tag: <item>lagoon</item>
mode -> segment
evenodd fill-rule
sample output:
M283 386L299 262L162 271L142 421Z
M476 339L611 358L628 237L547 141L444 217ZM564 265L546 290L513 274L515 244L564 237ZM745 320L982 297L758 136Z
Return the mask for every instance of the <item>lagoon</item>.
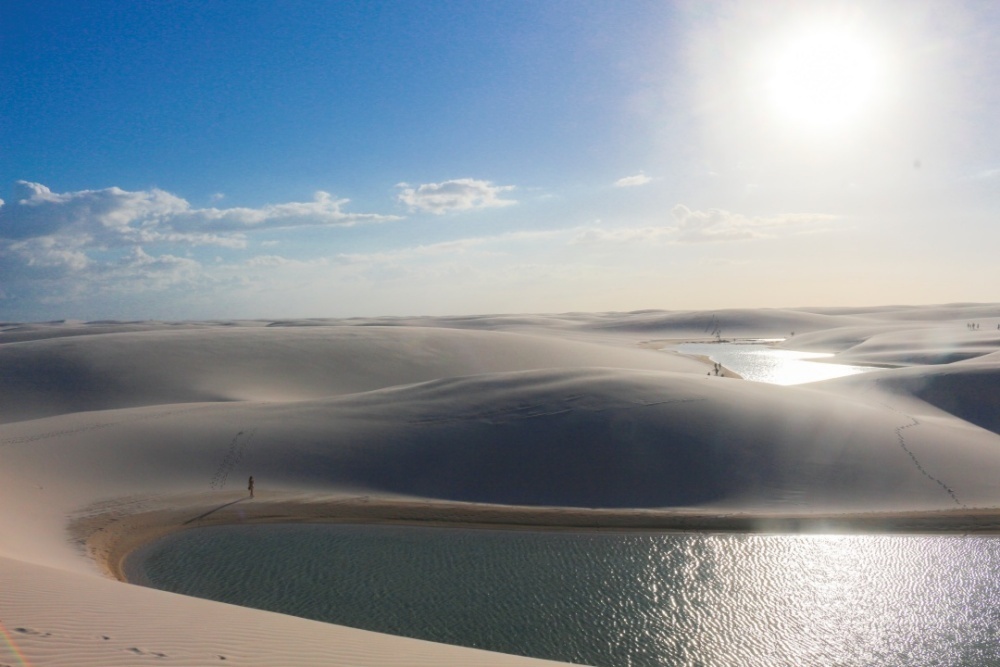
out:
M734 342L687 343L671 348L683 354L707 357L738 374L746 380L782 385L791 385L826 380L880 369L875 367L828 363L818 361L835 356L827 353L805 352L774 348L771 344L784 339L750 339L746 341Z
M511 531L380 525L301 524L225 526L184 531L148 546L132 556L125 565L130 580L171 591L382 632L504 652L603 666L767 666L780 664L895 665L994 665L1000 663L1000 537L845 535L777 535L631 532Z

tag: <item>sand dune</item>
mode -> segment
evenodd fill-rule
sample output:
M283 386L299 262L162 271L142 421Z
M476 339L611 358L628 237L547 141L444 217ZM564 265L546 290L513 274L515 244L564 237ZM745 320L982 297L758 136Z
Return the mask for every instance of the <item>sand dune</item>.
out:
M83 411L172 403L259 400L300 400L358 392L445 377L544 367L583 367L588 365L692 371L701 367L687 358L651 354L647 351L518 334L423 327L350 326L161 328L151 324L146 330L56 337L0 345L0 422Z
M496 524L711 527L777 526L783 517L814 526L836 519L842 526L923 527L942 530L997 529L1000 503L1000 363L996 305L668 312L241 322L7 324L0 326L0 625L7 641L0 658L35 665L228 664L248 665L543 664L535 661L379 635L130 586L108 579L129 549L163 532L206 523L346 519L463 521ZM702 362L655 349L653 342L714 335L712 325L726 335L773 337L797 331L783 346L837 352L837 359L880 364L886 370L793 388L706 376ZM250 473L258 479L258 496L250 502L244 488Z
M936 409L976 426L1000 435L1000 358L994 353L992 358L988 355L976 359L932 367L909 367L886 372L879 372L834 380L824 384L824 388L859 397L875 391L888 401L906 405L908 410L921 413L932 412ZM924 406L916 405L913 400L922 402Z

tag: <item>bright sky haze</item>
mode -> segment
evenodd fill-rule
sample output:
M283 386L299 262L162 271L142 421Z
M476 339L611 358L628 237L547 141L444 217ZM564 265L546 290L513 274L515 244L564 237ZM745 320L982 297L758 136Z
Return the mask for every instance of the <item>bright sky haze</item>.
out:
M6 0L0 11L0 320L304 317L818 306L995 301L1000 278L1000 5L988 2L667 2L519 1L501 2L171 2Z

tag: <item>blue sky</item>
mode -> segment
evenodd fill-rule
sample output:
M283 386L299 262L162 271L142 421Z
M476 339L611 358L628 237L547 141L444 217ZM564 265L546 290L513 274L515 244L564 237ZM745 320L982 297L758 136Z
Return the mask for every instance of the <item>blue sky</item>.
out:
M542 312L996 301L1000 275L1000 129L1000 8L990 2L291 2L62 2L6 0L0 11L0 320L274 317Z

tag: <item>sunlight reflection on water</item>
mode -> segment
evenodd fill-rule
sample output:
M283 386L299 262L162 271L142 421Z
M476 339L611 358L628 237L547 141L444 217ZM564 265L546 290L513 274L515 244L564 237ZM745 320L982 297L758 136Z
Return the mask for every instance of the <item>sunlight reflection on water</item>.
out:
M838 536L499 531L418 527L325 525L233 526L186 531L147 548L128 563L130 576L168 590L377 631L499 651L603 666L716 665L1000 665L1000 537Z
M747 380L782 385L792 385L831 379L880 369L874 367L858 366L810 361L814 359L830 358L835 355L825 353L803 352L773 348L764 343L773 341L760 341L744 343L687 343L679 345L674 349L684 354L705 356L735 372Z

